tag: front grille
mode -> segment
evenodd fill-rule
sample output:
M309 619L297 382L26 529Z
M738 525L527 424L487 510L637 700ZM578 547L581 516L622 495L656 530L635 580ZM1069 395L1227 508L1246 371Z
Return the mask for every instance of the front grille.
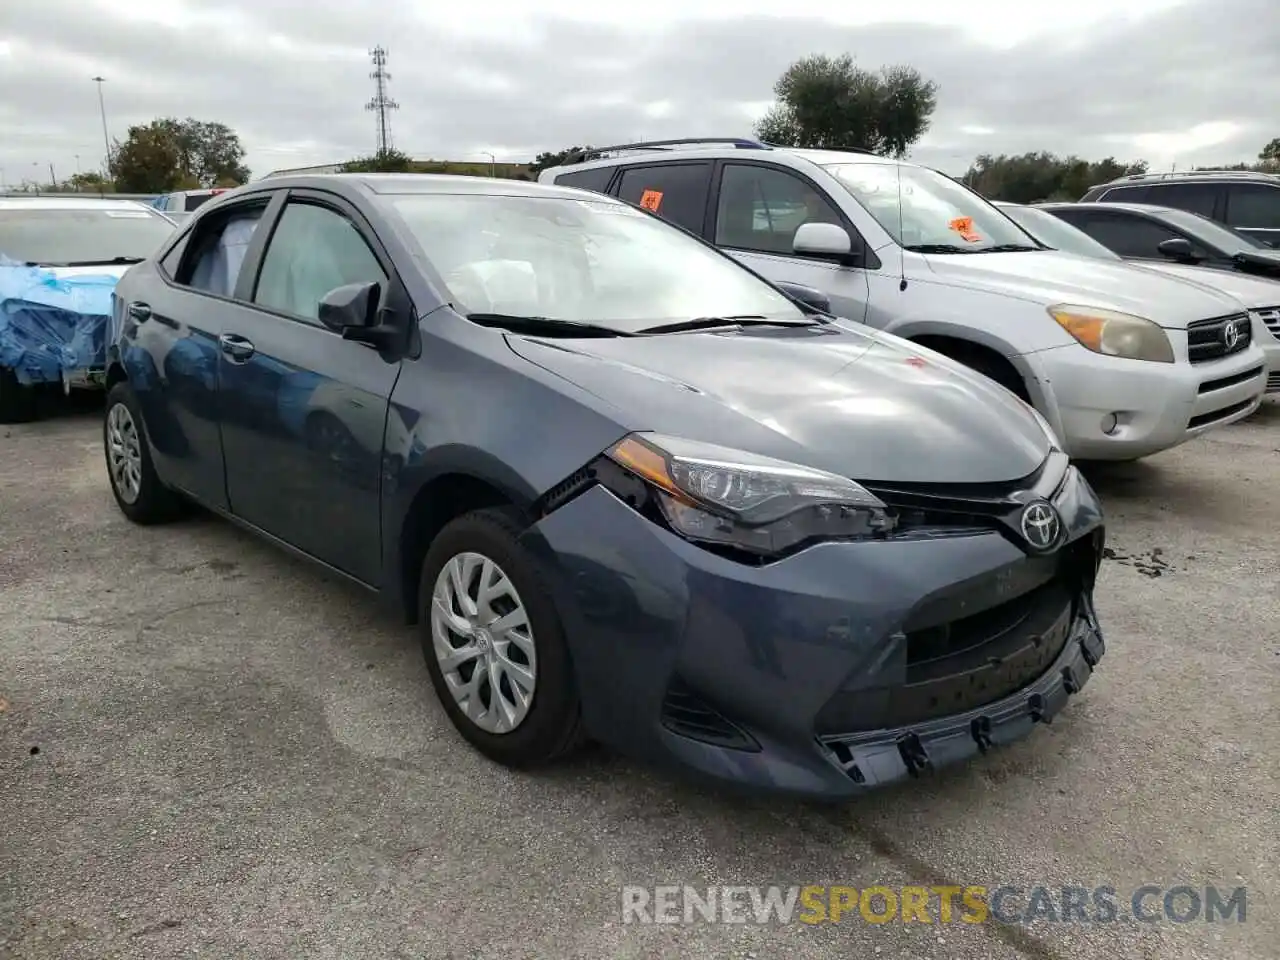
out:
M1248 315L1243 313L1193 322L1188 327L1188 350L1190 363L1208 362L1247 350L1252 341L1252 326Z
M1191 417L1188 423L1188 429L1197 429L1229 418L1247 409L1258 401L1254 399L1248 399L1220 409Z
M1260 319L1268 331L1274 336L1280 339L1280 306L1267 307L1261 308L1254 311L1255 315Z
M1273 372L1268 374L1266 389L1266 393L1280 392L1280 372Z
M1202 395L1250 381L1261 375L1265 371L1262 365L1230 376L1203 382L1198 389L1198 394Z

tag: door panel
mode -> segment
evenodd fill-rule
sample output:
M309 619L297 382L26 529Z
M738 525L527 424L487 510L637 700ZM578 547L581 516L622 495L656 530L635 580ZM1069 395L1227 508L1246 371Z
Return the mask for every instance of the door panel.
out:
M400 369L367 346L348 340L318 324L318 302L329 290L351 283L378 282L384 303L403 295L344 206L290 197L272 231L249 304L223 324L218 370L229 503L233 514L361 581L374 585L382 580L381 487L383 450L389 399Z

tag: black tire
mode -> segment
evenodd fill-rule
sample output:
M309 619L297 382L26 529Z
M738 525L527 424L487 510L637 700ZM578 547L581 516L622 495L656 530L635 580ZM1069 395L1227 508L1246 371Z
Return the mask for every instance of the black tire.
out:
M20 383L13 371L7 367L0 367L0 423L9 424L26 423L35 420L37 416L37 390L32 386Z
M1005 359L978 352L963 352L953 358L959 362L1009 390L1024 401L1030 403L1030 397L1025 384L1014 368Z
M551 591L535 559L517 540L524 526L517 512L509 508L488 508L463 515L446 525L433 541L424 560L419 587L419 623L425 660L436 694L454 726L473 747L493 761L512 768L531 768L546 765L575 751L584 741L580 707L568 646ZM431 607L436 580L447 563L461 553L478 553L496 563L514 586L529 619L536 655L536 676L530 706L523 720L507 733L492 733L479 727L461 710L449 689L434 650Z
M171 521L184 515L185 504L181 495L164 485L156 473L146 436L144 423L137 398L128 382L121 381L108 391L103 422L103 443L110 485L119 508L129 520L141 525L152 525ZM127 491L122 492L112 466L111 437L114 409L118 406L124 408L135 431L139 464L136 496L130 499Z

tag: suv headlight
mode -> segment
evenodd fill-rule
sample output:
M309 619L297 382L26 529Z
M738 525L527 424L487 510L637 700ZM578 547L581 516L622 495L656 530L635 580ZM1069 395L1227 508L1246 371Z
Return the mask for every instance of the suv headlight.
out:
M1061 304L1047 308L1050 316L1083 346L1096 353L1130 359L1172 363L1175 359L1172 346L1166 333L1159 325L1146 318L1101 308L1068 304Z
M674 530L691 541L730 546L761 555L777 555L808 540L865 538L892 529L895 522L884 503L854 481L825 471L715 445L649 433L629 435L607 451L609 459L650 484L665 518Z

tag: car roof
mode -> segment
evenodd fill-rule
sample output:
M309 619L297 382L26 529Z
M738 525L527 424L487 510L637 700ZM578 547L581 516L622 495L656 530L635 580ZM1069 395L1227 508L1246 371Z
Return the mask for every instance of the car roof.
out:
M880 155L849 150L798 148L762 144L746 148L729 144L710 143L677 148L663 148L599 158L577 163L568 163L542 170L542 175L599 168L698 159L774 159L799 158L820 166L836 164L876 164L915 167L921 165Z
M124 210L141 208L148 209L147 205L134 200L115 199L103 197L72 196L62 196L0 197L0 209L78 210Z
M346 174L308 174L273 177L257 181L242 189L263 190L296 189L332 189L336 184L377 195L463 194L501 196L553 197L613 203L620 202L599 193L570 187L518 180L460 175L438 174L350 173Z
M1160 216L1171 214L1183 215L1192 212L1161 205L1102 201L1085 203L1075 203L1068 201L1038 203L1033 205L1043 209L1092 208L1101 208L1105 210L1115 210Z

